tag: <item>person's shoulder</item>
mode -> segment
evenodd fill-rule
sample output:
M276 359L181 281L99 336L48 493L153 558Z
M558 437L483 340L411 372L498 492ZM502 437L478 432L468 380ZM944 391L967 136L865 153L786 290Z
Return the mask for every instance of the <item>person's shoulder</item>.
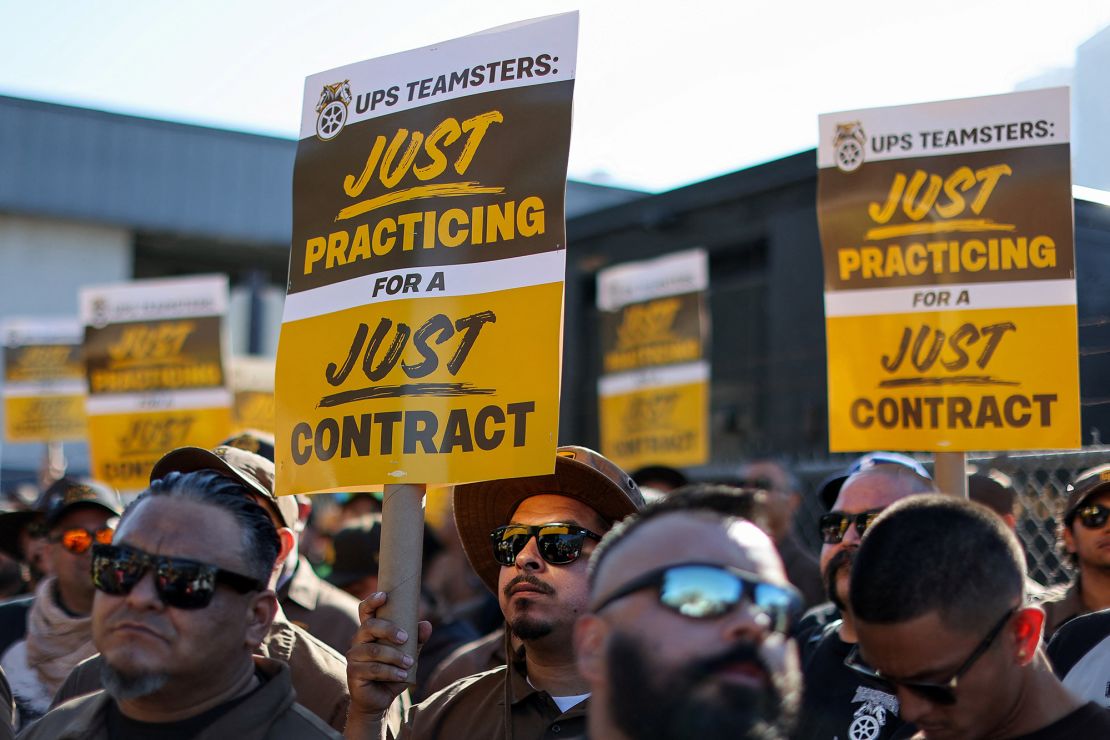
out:
M492 694L501 697L507 676L507 666L502 666L461 678L432 694L419 703L412 706L410 710L426 714L430 712L442 711L449 705L478 700L481 695Z
M70 672L62 685L58 690L53 699L52 707L56 707L68 700L95 692L102 688L102 683L100 677L100 667L103 662L102 655L98 653L77 664Z
M98 715L105 710L109 698L105 692L99 691L91 694L80 696L65 702L52 709L19 734L20 740L52 740L64 738L82 738L93 737L94 728L98 721Z
M359 624L358 613L359 600L355 597L316 575L319 590L318 594L317 609L326 608L352 617L356 624Z
M328 671L346 677L346 658L340 652L306 629L296 624L289 622L287 627L291 630L293 646L291 650L293 654L302 653L306 656L310 656L313 662L332 670Z
M294 703L276 719L269 729L266 736L269 740L298 740L302 738L342 738L342 735L302 705Z
M424 737L436 737L441 728L468 725L472 727L483 723L483 718L491 717L491 713L498 713L505 696L506 667L502 666L484 672L461 678L407 709L403 723L410 735L401 732L401 736Z
M1110 636L1110 609L1079 616L1062 625L1051 638L1046 650L1058 676L1065 676L1073 666L1090 651Z
M505 662L503 645L505 638L503 627L488 634L466 643L456 648L441 662L429 680L429 686L432 693L453 683L459 679L489 670Z

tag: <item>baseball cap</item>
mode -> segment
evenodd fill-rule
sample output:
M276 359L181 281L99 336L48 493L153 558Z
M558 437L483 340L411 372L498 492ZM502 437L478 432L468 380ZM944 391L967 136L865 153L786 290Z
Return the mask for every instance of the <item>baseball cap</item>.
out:
M326 579L329 583L341 588L369 576L377 575L379 570L379 556L381 544L381 521L379 516L368 515L351 521L335 534L332 541L332 548L334 555L331 572Z
M554 474L487 481L456 486L453 493L453 504L456 527L464 550L471 565L488 588L495 593L501 566L494 560L489 534L497 527L509 523L510 517L522 501L535 495L552 494L575 499L589 506L608 522L615 522L641 509L644 504L643 495L634 480L618 466L597 452L581 446L559 446L556 453Z
M858 458L843 471L832 476L823 481L819 489L819 499L826 509L831 511L835 503L844 482L851 476L879 465L893 464L908 468L925 479L932 480L931 476L920 462L904 454L884 451L877 451L868 453Z
M35 507L43 513L44 525L48 528L52 527L69 512L77 508L88 507L101 508L118 517L122 512L123 508L119 494L112 488L102 483L91 480L85 481L69 477L63 477L49 486Z
M1066 491L1068 495L1065 508L1064 517L1065 524L1070 526L1076 511L1090 496L1110 490L1110 462L1081 472L1072 483L1067 486Z
M220 443L220 446L236 447L260 455L273 463L275 458L274 449L274 435L255 429L248 429Z
M293 528L298 519L298 508L295 496L274 496L273 491L275 470L273 463L260 455L233 446L219 446L209 450L198 447L180 447L165 454L153 467L150 477L152 482L174 472L187 473L202 470L211 470L242 483L249 490L270 502L284 527Z

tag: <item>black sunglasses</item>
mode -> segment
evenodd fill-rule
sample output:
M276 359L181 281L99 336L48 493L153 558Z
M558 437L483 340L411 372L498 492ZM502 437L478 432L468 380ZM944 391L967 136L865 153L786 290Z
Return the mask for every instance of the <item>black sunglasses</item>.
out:
M789 635L802 610L803 603L800 594L793 587L765 582L754 574L735 568L713 564L692 563L668 566L651 571L633 580L596 604L592 611L598 612L616 600L648 587L658 587L660 604L682 615L696 619L712 619L727 613L742 601L749 601L758 612L767 616L774 631Z
M538 552L545 562L555 565L564 565L572 563L580 557L586 538L600 542L600 535L577 525L558 523L551 523L542 525L528 525L512 524L499 527L490 534L495 559L501 566L511 566L532 537L536 538Z
M211 603L217 583L222 583L241 593L265 590L266 584L247 576L221 569L216 566L186 559L152 555L129 546L95 544L93 548L92 565L93 586L104 593L120 596L130 593L148 571L153 568L155 587L159 598L165 605L183 610L202 609Z
M1080 523L1086 528L1091 529L1099 529L1104 527L1110 515L1110 508L1100 504L1092 504L1081 507L1075 511L1074 517L1079 519Z
M837 544L841 542L853 522L859 536L862 537L865 532L882 510L877 509L854 514L842 512L831 512L821 516L818 523L820 538L824 544Z
M971 654L947 681L938 683L897 679L888 677L864 663L860 658L858 644L854 646L845 659L844 664L854 671L886 685L893 694L896 687L901 686L912 691L933 704L951 706L957 702L956 692L959 680L990 647L1006 625L1019 608L1015 606L1010 609L979 644Z

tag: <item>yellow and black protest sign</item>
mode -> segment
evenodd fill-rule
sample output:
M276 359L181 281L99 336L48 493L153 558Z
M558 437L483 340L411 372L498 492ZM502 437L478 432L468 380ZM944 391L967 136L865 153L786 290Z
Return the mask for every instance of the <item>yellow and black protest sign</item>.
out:
M258 430L273 434L275 425L274 384L275 361L269 358L253 357L233 357L230 365L231 387L233 395L232 417L235 431Z
M824 259L831 451L893 449L941 451L1071 448L1080 445L1077 327L1067 89L1060 88L981 98L832 114L820 117L818 208Z
M228 289L226 276L207 276L194 278L155 280L83 288L80 296L82 319L85 325L85 369L89 391L87 405L92 476L125 491L145 488L153 464L166 452L179 446L192 445L211 448L231 432L231 399L223 367L223 317L227 309Z
M87 432L85 413L85 386L81 339L81 327L76 318L47 318L8 319L0 330L4 352L3 395L4 399L4 439L9 442L49 442L85 439Z
M565 248L564 197L577 37L577 13L554 16L322 73L307 79L294 178L294 221L289 280L276 372L277 482L280 493L312 492L387 483L450 483L551 473L557 434Z
M709 363L705 292L708 286L708 260L704 250L691 250L653 260L621 265L598 272L598 302L602 348L602 373L599 379L601 446L603 453L628 470L651 464L682 466L704 464L709 458L708 427Z

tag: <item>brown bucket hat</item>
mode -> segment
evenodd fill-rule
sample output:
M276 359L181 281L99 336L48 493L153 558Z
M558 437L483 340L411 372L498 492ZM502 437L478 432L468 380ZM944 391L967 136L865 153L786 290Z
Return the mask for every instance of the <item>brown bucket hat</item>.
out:
M275 497L273 492L275 469L273 463L260 455L233 446L219 446L209 450L198 447L180 447L165 454L153 467L150 477L151 482L164 477L171 472L187 473L202 470L212 470L240 482L250 490L268 501L279 516L283 526L293 529L298 519L298 507L295 495Z
M453 496L454 516L460 539L469 562L488 588L495 593L501 566L494 560L489 534L497 527L509 523L511 515L524 499L540 494L555 494L579 500L589 506L611 524L643 508L644 500L638 486L626 472L597 452L581 446L562 446L557 448L555 474L488 481L455 486Z

